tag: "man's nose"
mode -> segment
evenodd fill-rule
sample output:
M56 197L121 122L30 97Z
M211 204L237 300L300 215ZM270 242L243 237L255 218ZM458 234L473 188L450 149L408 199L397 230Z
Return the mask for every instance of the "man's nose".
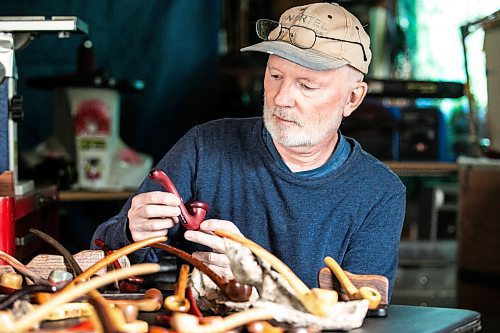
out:
M286 82L282 82L274 98L274 103L276 106L285 107L292 107L294 104L293 92L293 88L291 84Z

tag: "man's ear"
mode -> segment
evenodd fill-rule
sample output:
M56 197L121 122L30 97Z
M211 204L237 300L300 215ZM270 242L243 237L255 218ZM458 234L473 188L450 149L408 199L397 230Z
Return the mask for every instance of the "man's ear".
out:
M346 105L344 106L343 117L347 117L359 106L366 96L368 87L366 82L357 82L350 87L350 91Z

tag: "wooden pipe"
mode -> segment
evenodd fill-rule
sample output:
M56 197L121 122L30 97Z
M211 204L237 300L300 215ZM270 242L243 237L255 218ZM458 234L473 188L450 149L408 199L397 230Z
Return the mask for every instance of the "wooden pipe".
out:
M120 280L132 275L152 274L160 271L160 265L156 264L148 263L135 265L128 268L113 271L79 284L68 290L63 290L55 294L49 301L30 312L30 316L24 316L20 319L16 320L13 314L9 311L0 311L0 333L8 332L13 333L24 332L30 329L37 323L42 320L48 313L61 304L69 302L91 291L113 282L116 280Z
M223 319L214 321L208 324L200 324L198 317L183 313L177 312L172 316L171 325L178 333L217 333L222 332L259 320L269 320L273 318L273 313L269 309L263 308L255 308L249 310L238 312L225 317Z
M146 239L136 242L132 243L113 252L94 264L78 276L62 290L73 287L77 283L87 280L90 278L100 270L119 258L137 250L142 248L154 244L152 243L163 242L167 240L167 236L159 236Z
M108 302L100 293L94 290L89 293L88 302L94 307L98 320L96 320L94 316L92 318L97 332L110 333L124 332L137 333L144 333L148 332L148 323L141 320L137 320L137 315L138 313L137 308L132 305L124 305L124 309L127 313L123 313L123 307L117 306Z
M162 305L163 299L163 294L158 288L152 288L147 290L142 299L112 299L107 301L118 306L124 306L128 304L137 306L140 311L147 312L152 312L160 310Z
M325 264L330 268L346 291L348 295L350 300L355 300L364 299L368 300L369 304L369 309L376 309L380 303L382 297L381 296L380 292L373 288L365 286L359 288L359 289L354 286L338 263L331 257L327 256L324 259Z
M175 194L181 201L181 203L179 207L181 211L181 215L179 217L181 224L184 227L189 230L198 230L201 223L204 219L208 210L208 204L200 201L191 201L185 204L183 203L182 198L178 192L174 185L167 175L161 170L154 169L149 172L149 178L157 182L166 190L171 193Z
M265 321L256 321L249 323L247 326L247 331L250 333L285 333L285 329L280 327L276 327L270 324L269 322Z
M49 235L41 231L34 228L29 229L30 232L49 244L57 250L64 258L68 263L72 269L75 275L78 275L82 273L82 269L68 250L59 242Z
M181 250L167 244L161 243L155 243L150 246L158 248L175 255L181 259L187 262L195 267L210 278L225 295L231 300L235 302L245 302L249 300L252 292L252 286L242 284L234 280L227 281L221 277L203 263L189 254Z
M73 287L77 283L83 282L89 279L96 273L101 269L107 266L119 258L127 254L135 251L143 247L148 246L152 243L166 241L168 237L164 236L160 236L158 237L154 237L130 244L116 251L111 254L106 256L102 259L87 269L87 270L80 274L63 288L62 291L66 290ZM47 302L53 295L45 293L38 293L36 296L38 303L42 304Z
M222 230L215 230L214 233L219 236L227 238L237 242L244 246L248 247L255 255L266 261L278 272L284 277L296 293L303 306L312 314L325 317L330 315L333 311L333 309L338 300L338 295L335 291L317 288L310 289L297 277L293 271L280 260L262 247L250 240L241 236Z
M190 303L186 298L186 289L188 280L189 268L188 264L182 264L181 266L177 283L177 287L174 295L171 295L166 298L164 304L165 308L171 311L176 312L181 312L185 313L189 311L190 307Z
M120 292L125 293L137 293L140 289L144 282L144 279L140 277L131 277L122 281L118 284ZM102 249L107 256L113 252L104 241L99 239L95 239L94 243ZM113 260L113 267L116 269L122 269L121 265L118 260Z
M194 315L199 318L201 318L204 316L203 315L196 302L196 300L193 295L192 289L189 286L186 291L186 297L188 300L190 304L190 309L188 313Z
M27 295L40 292L49 293L55 292L58 289L54 286L38 285L31 285L23 288L11 294L0 302L0 311L8 307L13 304L16 300L20 299Z
M2 291L9 294L21 289L22 288L23 278L21 275L13 272L4 272L0 274L0 291Z
M23 264L16 259L10 255L2 251L0 251L0 259L6 262L23 275L31 279L35 284L40 285L50 285L49 282L38 274L32 271Z

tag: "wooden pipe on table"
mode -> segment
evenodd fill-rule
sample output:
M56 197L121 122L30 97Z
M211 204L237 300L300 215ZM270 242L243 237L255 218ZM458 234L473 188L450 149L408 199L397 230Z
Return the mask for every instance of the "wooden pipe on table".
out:
M265 321L254 321L256 322L249 323L246 328L249 333L321 333L322 331L321 329L313 327L294 327L288 328L273 326L269 322Z
M15 258L8 254L2 251L0 251L0 259L6 262L23 275L31 279L35 284L40 285L49 285L49 282L38 274L30 270L30 269L20 262Z
M284 328L279 327L275 327L266 321L255 321L253 322L248 324L247 327L247 331L250 333L284 333L286 332Z
M108 309L109 305L102 297L97 290L91 290L88 294L90 303L95 305L102 313L103 321L107 322L106 326L110 331L115 332L117 327L122 330L126 324L128 328L125 329L124 332L130 332L129 328L134 332L147 332L147 323L139 321L134 322L134 327L130 327L133 323L126 323L122 309ZM82 275L83 271L74 258L66 248L55 239L41 231L34 229L30 229L31 232L54 247L58 252L62 254L65 259L70 265L75 273L78 275ZM156 289L145 295L145 299L141 300L143 302L133 305L130 301L121 304L121 307L129 306L138 308L140 303L145 311L155 311L161 308L161 303L163 297L160 291ZM131 280L130 276L123 280ZM121 266L118 263L118 265L121 270ZM113 304L113 306L118 306L117 304ZM117 263L117 260L113 261Z
M252 292L252 286L242 284L232 279L228 281L221 277L203 263L186 252L164 243L155 243L150 246L158 248L175 255L181 259L187 262L195 267L210 278L225 295L231 300L235 302L245 302L249 300Z
M156 242L162 242L167 240L167 236L159 236L142 240L138 242L132 243L106 256L102 259L94 264L86 270L80 274L62 289L61 291L65 291L75 286L75 284L87 281L88 280L101 269L111 264L115 260L125 255ZM37 299L39 303L45 303L54 295L42 293L37 294Z
M369 309L376 309L380 303L381 299L381 294L375 289L370 287L364 286L359 288L359 289L354 286L338 263L331 257L328 256L324 258L325 264L330 268L346 291L349 297L349 299L354 300L366 299L369 303Z
M31 285L23 288L11 294L7 297L0 301L0 311L8 307L13 304L17 300L23 298L23 297L31 294L43 292L44 293L53 293L58 289L54 286L40 285Z
M135 293L139 291L141 287L144 282L144 279L140 277L130 277L130 278L123 280L119 283L119 288L120 292L125 293ZM103 250L106 256L114 252L103 241L99 239L95 239L94 243ZM117 259L113 263L113 267L116 269L122 269L121 265Z
M15 333L24 332L30 329L37 323L42 320L51 311L59 305L73 300L96 289L113 282L116 280L120 280L132 275L152 274L160 271L160 265L150 263L134 265L128 268L113 271L79 284L70 289L57 292L51 299L31 312L29 316L25 316L17 320L10 311L0 311L0 333Z
M254 308L249 310L238 312L207 324L199 324L199 318L195 316L178 312L172 316L171 325L177 333L214 333L225 332L234 328L259 320L269 320L273 318L273 313L269 309L263 308Z
M182 264L179 273L176 290L174 294L169 296L165 299L164 306L167 309L174 312L181 312L185 313L189 311L190 307L190 303L186 298L186 289L188 280L189 268L188 264Z
M180 195L172 182L166 174L162 170L154 169L149 172L149 178L159 183L164 189L173 194L177 196L181 201L181 203L179 207L181 211L181 215L179 215L180 224L184 227L189 230L199 230L200 224L204 219L209 208L207 203L199 201L191 201L184 204Z
M76 276L82 273L82 269L81 268L72 255L62 244L49 235L39 230L34 228L29 229L30 232L49 244L57 250L64 258L68 263Z
M163 299L163 294L159 289L155 288L149 288L145 293L142 299L109 299L108 302L118 306L133 305L137 306L140 311L147 312L152 312L160 310L162 305Z
M128 333L148 333L148 323L142 320L137 320L138 311L136 306L128 304L127 305L117 306L108 302L100 293L95 290L89 294L88 302L94 307L95 312L91 317L94 327L97 332L110 333L115 333L119 332Z
M159 242L163 242L167 240L167 236L159 236L146 239L136 242L130 244L117 250L95 263L81 274L76 277L71 283L66 286L63 290L72 287L78 283L89 279L100 270L108 265L112 264L116 260L121 257L133 252L144 247L149 246L155 243Z
M280 260L272 254L259 245L248 239L238 235L222 230L215 230L214 232L216 235L230 239L242 245L247 247L256 255L267 262L278 272L283 276L294 290L298 298L307 311L315 315L326 317L330 315L333 311L333 309L338 300L338 295L336 291L317 288L310 289L297 277L293 271Z
M0 292L3 293L10 294L14 293L19 290L22 289L23 277L19 274L12 272L4 272L0 274Z

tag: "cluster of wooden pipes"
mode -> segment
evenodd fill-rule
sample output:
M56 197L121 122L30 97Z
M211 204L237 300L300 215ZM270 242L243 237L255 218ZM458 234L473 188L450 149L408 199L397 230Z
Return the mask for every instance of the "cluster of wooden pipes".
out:
M97 332L229 332L243 326L249 332L293 332L299 329L288 329L272 326L267 321L274 317L267 309L256 308L235 313L225 317L216 316L204 317L198 309L188 286L190 266L186 264L181 265L174 294L164 298L162 291L154 288L145 291L141 299L106 298L97 289L119 281L120 292L126 295L140 290L143 275L161 272L162 268L159 264L147 263L121 268L118 262L119 258L147 246L155 247L175 255L208 276L232 302L247 302L252 292L252 286L245 285L233 280L228 281L216 274L203 264L187 253L164 243L167 237L155 237L131 244L115 251L110 250L103 243L99 243L106 256L84 271L79 266L68 251L48 235L34 229L30 231L49 243L59 251L76 275L67 272L53 271L47 279L33 272L8 254L0 253L0 258L9 264L17 273L5 272L0 279L1 291L7 295L0 301L0 332L26 332L32 330L48 318L63 319L68 316L80 316L86 318L67 330L78 331L84 329ZM303 305L311 314L326 317L338 299L337 291L317 288L310 289L304 285L288 267L260 246L245 238L223 231L216 231L217 235L228 238L248 247L254 254L269 262L275 270L282 274L296 292ZM325 263L330 267L349 294L352 299L364 298L370 300L370 307L376 307L380 301L380 294L375 290L354 287L335 261L331 258L326 258ZM27 300L34 304L33 309L24 315L16 314L13 305L20 300ZM140 312L157 312L156 324L137 319ZM100 276L95 276L98 271L112 264L116 268ZM23 287L23 276L34 283ZM57 317L54 313L65 313Z
M120 249L112 250L103 241L95 240L106 256L83 271L76 260L56 239L36 229L29 229L33 234L49 244L61 254L73 272L54 270L45 278L34 272L13 257L0 251L0 258L11 266L12 272L4 272L0 278L0 291L6 295L0 302L0 333L19 333L38 329L41 322L79 317L79 324L64 328L68 331L141 333L148 332L162 333L177 332L203 333L238 332L241 327L250 333L314 332L314 328L286 328L272 326L268 321L273 319L274 315L269 309L257 307L234 313L224 317L216 316L204 317L199 309L188 285L191 266L208 276L231 302L248 302L255 288L237 281L224 279L188 253L166 244L167 237L156 237L133 243ZM309 289L283 262L251 240L219 229L215 234L245 246L256 256L265 261L286 280L306 311L314 316L329 317L339 299L338 293L333 289L319 288ZM127 295L141 291L144 275L162 272L160 264L146 263L122 268L118 259L147 246L155 247L174 255L186 262L180 268L174 295L164 297L163 292L155 288L147 289L141 298L127 299ZM327 257L324 261L340 283L349 300L367 299L371 310L377 307L382 299L380 292L370 287L356 288L333 258ZM186 229L198 229L209 206L198 201L180 205L183 224ZM162 170L152 170L149 176L163 186L168 191L180 196L171 181ZM108 299L98 289L113 283L117 284L123 297ZM139 314L146 312L156 313L155 322L141 320ZM109 265L115 269L99 276L95 274ZM25 286L23 276L31 281L30 285Z

